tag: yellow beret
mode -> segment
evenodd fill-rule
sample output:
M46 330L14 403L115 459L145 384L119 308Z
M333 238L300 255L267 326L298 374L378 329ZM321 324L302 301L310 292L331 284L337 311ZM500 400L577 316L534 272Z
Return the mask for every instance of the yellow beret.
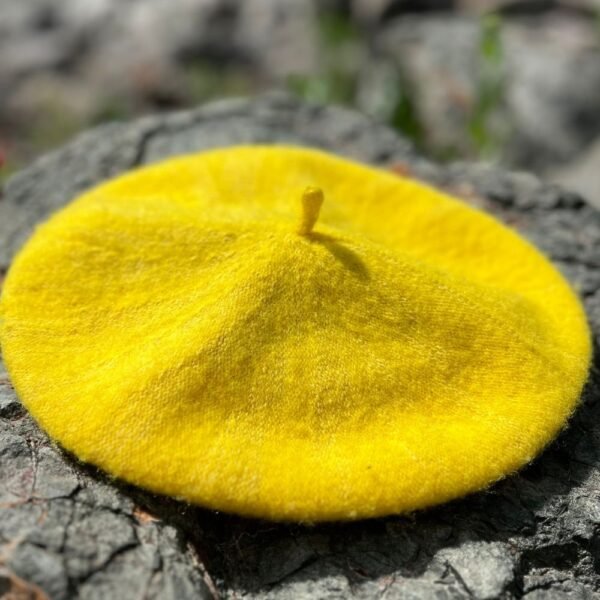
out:
M170 160L125 175L89 191L41 226L16 258L7 277L0 303L0 338L6 364L20 398L48 434L80 458L136 485L215 509L274 519L310 521L361 518L409 511L445 501L482 488L529 462L560 430L578 402L590 362L590 334L579 300L553 266L530 244L492 218L424 184L314 150L259 146L229 148Z

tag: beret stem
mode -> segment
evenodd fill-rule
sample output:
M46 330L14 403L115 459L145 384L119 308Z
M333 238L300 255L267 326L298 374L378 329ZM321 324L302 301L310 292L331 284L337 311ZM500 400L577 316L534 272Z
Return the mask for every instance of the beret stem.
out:
M323 191L319 188L310 186L305 189L302 195L301 201L302 203L302 215L298 233L305 236L309 235L312 231L319 217L320 210L324 200L324 196Z

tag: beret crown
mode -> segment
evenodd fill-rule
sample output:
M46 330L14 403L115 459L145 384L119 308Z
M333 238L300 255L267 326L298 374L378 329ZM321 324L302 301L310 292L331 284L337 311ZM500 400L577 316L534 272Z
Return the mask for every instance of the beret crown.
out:
M39 228L12 265L0 300L0 337L7 367L22 401L51 436L80 457L130 482L212 508L253 516L310 521L378 516L426 507L482 488L530 461L557 433L575 407L587 375L591 353L588 327L578 299L553 266L531 245L491 217L421 183L314 150L294 147L232 147L175 159L133 172L89 191Z

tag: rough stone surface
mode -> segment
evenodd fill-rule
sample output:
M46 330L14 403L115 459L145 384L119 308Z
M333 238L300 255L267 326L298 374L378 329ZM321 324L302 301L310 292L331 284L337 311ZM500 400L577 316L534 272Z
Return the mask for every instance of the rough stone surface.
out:
M506 17L499 21L497 35L498 57L488 58L482 50L484 31L480 17L451 14L414 15L392 21L381 29L376 41L381 57L390 59L404 75L406 88L414 97L415 106L423 127L423 145L438 154L465 157L476 155L490 145L489 150L500 155L504 163L542 173L551 179L573 182L600 207L600 196L589 174L594 168L588 167L584 181L579 179L580 171L594 159L586 154L600 134L600 121L597 108L600 95L600 49L595 21L581 14L540 15L530 18ZM469 132L477 114L485 123L487 141L473 139ZM371 85L373 94L381 96L386 88ZM369 66L365 74L371 78L374 68Z
M10 171L76 132L109 119L190 106L207 99L274 89L287 89L322 102L342 101L410 134L419 146L440 159L492 157L513 168L526 169L579 191L600 206L595 165L600 136L600 37L598 33L599 0L256 0L85 0L0 0L0 155L5 153Z
M155 598L180 600L202 598L402 598L526 598L531 599L600 598L600 380L596 362L581 405L566 431L530 466L484 492L414 515L353 523L312 526L288 525L243 519L196 508L119 483L80 463L50 442L20 406L4 370L0 366L0 593L42 598ZM82 136L63 149L41 159L11 180L0 203L0 268L6 269L14 252L40 220L69 201L83 189L130 168L184 152L242 142L287 142L321 147L427 179L492 212L542 247L583 295L597 342L600 329L600 214L579 197L524 174L513 174L480 165L457 165L442 169L417 158L405 143L389 131L356 114L341 109L310 107L279 96L247 101L222 102L188 112L100 128Z
M0 107L21 118L29 117L49 103L62 103L81 116L92 116L99 109L98 98L136 104L140 99L176 102L187 95L183 67L212 64L222 70L231 66L244 67L249 75L270 80L291 73L305 73L313 71L318 63L317 48L316 3L291 0L262 0L258 3L235 0L176 0L166 3L161 0L86 0L39 0L35 2L0 1Z

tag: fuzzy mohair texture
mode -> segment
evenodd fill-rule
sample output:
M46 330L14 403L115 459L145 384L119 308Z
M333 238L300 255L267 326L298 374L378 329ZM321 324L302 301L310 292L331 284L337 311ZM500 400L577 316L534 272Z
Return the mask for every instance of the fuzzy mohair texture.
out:
M21 400L49 435L80 458L134 484L210 508L279 520L313 521L363 518L412 511L477 491L529 462L557 434L575 408L587 376L591 355L590 334L580 302L555 268L530 244L489 216L422 183L314 150L278 146L243 146L177 158L132 172L92 189L40 226L12 264L0 300L0 341L9 373Z

